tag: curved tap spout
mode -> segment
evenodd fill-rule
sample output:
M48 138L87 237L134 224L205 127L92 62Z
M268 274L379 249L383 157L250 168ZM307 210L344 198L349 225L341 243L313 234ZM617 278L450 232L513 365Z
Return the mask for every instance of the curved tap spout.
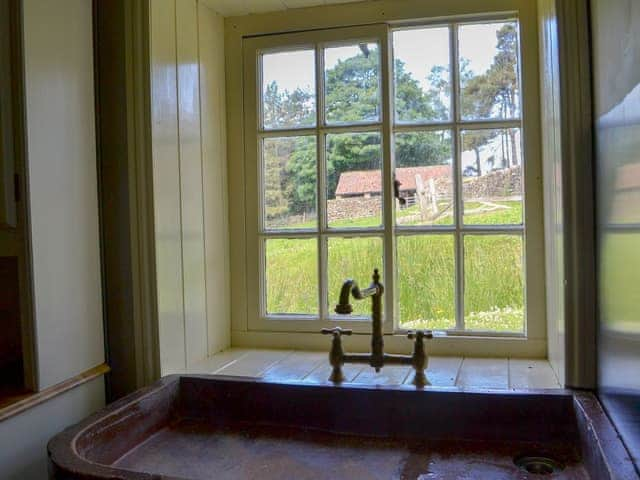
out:
M376 295L381 296L383 292L383 285L379 282L380 278L378 269L374 269L373 281L369 287L361 290L355 280L349 279L344 282L341 288L339 299L339 303L335 306L335 313L343 315L347 315L353 313L353 307L349 301L349 298L352 293L355 299L360 300Z

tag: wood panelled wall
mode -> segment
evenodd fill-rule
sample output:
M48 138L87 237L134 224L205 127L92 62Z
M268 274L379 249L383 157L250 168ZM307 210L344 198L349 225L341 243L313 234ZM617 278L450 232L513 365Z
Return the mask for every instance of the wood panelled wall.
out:
M163 374L181 370L228 346L230 331L228 307L228 256L226 183L223 20L197 0L154 0L150 5L151 109L156 266L161 370Z
M539 0L538 7L540 30L541 111L542 153L544 180L545 233L547 313L548 358L561 384L564 384L565 374L565 278L563 208L563 172L562 157L560 85L559 40L556 5L556 0Z

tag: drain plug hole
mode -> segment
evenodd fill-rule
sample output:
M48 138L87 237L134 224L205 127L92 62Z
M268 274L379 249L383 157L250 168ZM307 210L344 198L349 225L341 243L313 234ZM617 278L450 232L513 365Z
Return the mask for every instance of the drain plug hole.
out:
M544 476L549 475L562 470L562 467L555 461L549 457L539 456L521 456L514 459L515 465L527 472L531 474Z

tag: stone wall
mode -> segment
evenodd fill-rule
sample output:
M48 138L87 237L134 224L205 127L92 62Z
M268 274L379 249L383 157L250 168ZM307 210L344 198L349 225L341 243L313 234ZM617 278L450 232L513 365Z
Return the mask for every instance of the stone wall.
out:
M327 205L327 214L329 223L338 220L353 218L359 218L379 215L382 210L381 195L368 198L362 197L351 197L328 200Z
M522 169L519 165L511 168L493 171L480 177L465 177L463 183L464 194L466 199L474 198L481 199L494 199L502 197L517 197L522 195Z

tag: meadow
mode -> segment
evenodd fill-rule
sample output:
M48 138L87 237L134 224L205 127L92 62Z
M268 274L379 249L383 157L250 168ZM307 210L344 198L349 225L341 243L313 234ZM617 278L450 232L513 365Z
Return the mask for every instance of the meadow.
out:
M472 330L509 331L521 332L524 328L522 237L517 235L466 235L464 240L465 258L464 320L466 328ZM455 278L454 237L450 234L399 235L396 246L398 274L396 287L399 304L399 324L403 328L451 329L455 327ZM269 313L299 313L318 314L318 246L316 240L285 239L269 239L266 246L267 282L267 309ZM328 303L331 311L344 279L355 278L362 287L369 284L373 268L382 269L382 237L362 238L332 237L328 239ZM497 224L520 223L522 216L520 202L502 202L506 208L464 216L469 224ZM339 227L365 227L379 224L379 217L340 221ZM354 302L354 314L367 315L370 307L369 302ZM437 223L450 224L452 218L442 217ZM467 204L469 211L477 211L477 205ZM411 215L407 208L402 214Z

